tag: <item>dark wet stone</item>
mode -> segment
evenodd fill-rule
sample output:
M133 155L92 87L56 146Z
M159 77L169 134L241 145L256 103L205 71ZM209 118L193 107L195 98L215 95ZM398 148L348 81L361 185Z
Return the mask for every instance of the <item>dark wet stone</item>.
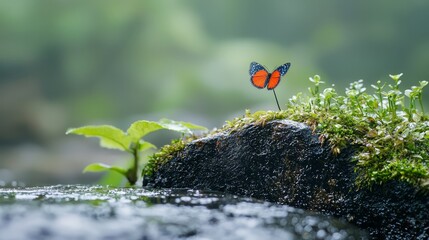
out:
M258 124L251 124L238 131L228 134L222 133L193 141L186 148L170 161L161 167L152 177L144 179L146 184L153 187L206 189L220 191L267 200L343 218L368 231L373 239L429 239L429 196L419 193L410 185L398 182L392 182L369 189L358 190L355 185L354 163L350 160L354 152L352 148L345 149L338 155L333 155L328 144L322 144L309 127L304 124L286 120Z

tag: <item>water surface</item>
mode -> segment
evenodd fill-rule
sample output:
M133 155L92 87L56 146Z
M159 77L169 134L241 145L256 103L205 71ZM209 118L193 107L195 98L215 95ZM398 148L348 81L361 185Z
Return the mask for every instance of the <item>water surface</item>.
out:
M60 185L46 187L0 188L0 239L139 239L143 240L160 239L271 239L366 239L364 233L355 227L337 219L310 213L291 207L215 192L180 189L170 189L160 190L136 188L116 188L101 186Z

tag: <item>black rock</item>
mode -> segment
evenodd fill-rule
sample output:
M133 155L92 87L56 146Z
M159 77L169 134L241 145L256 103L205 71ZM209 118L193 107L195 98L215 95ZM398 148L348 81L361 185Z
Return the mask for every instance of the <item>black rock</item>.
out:
M153 187L206 189L226 192L289 205L342 218L368 231L373 239L429 239L429 196L418 192L414 187L402 182L391 182L368 189L358 189L355 184L356 176L352 159L354 152L353 148L342 149L340 154L334 156L328 144L322 144L317 136L307 125L287 120L280 120L259 124L251 124L233 133L221 133L191 142L169 162L161 166L158 171L145 180L145 184Z

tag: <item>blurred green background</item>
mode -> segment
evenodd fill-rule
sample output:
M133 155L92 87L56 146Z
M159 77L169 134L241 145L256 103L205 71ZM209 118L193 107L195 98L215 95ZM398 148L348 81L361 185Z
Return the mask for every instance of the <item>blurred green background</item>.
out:
M277 110L272 93L254 88L249 81L248 68L251 61L256 61L272 69L286 62L292 62L291 68L276 90L280 103L284 106L290 97L298 91L307 92L308 77L318 74L330 85L335 84L341 91L352 81L363 79L368 84L380 79L387 80L387 74L403 73L403 88L422 80L428 80L429 66L429 2L422 0L400 1L346 1L342 0L298 1L270 0L266 1L226 0L213 1L191 0L173 1L169 0L123 1L11 0L0 2L0 184L37 185L63 183L90 183L99 178L98 174L81 174L82 167L91 162L118 163L129 156L112 151L100 149L96 140L64 135L67 128L91 124L111 124L126 129L131 122L139 119L156 120L164 117L176 120L188 121L211 128L221 126L224 121L243 114L245 109L258 110ZM173 135L166 133L149 138L159 146L166 144Z

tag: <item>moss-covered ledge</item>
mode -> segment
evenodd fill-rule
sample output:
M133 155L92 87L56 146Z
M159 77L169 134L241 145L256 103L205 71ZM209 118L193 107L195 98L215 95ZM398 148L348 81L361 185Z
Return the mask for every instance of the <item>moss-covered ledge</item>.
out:
M421 97L426 81L401 93L399 89L400 75L392 75L393 83L386 89L381 82L371 86L376 90L373 94L367 94L362 81L352 83L343 97L332 88L319 89L321 83L319 76L309 79L315 84L310 90L311 96L305 98L300 94L291 98L285 111L247 113L242 117L226 123L224 127L198 139L188 139L178 140L164 147L151 158L144 171L145 179L144 184L156 187L178 187L208 189L255 197L341 217L369 231L375 239L429 239L429 196L427 191L429 175L429 123L424 111Z
M244 116L227 122L220 130L213 131L209 136L218 133L227 134L238 130L251 123L261 124L273 120L287 119L304 123L311 127L312 131L319 134L319 141L329 144L333 153L338 155L344 148L351 147L356 148L356 153L351 160L355 162L355 170L357 174L356 183L357 187L370 187L375 184L381 184L396 180L409 183L424 191L429 190L429 117L425 114L422 97L423 88L427 85L427 81L421 81L419 86L414 86L402 92L399 87L402 74L389 76L395 84L378 83L370 86L375 89L373 94L367 93L362 80L350 84L343 97L333 88L320 89L321 82L319 75L309 79L315 85L309 88L311 97L304 97L300 93L290 99L286 110L277 112L269 111L263 111L251 113L247 110ZM151 175L160 165L171 159L172 155L183 148L194 137L175 141L170 145L163 147L161 151L152 156L144 171L144 175ZM385 85L389 86L387 91Z
M366 230L376 239L428 239L429 197L418 190L408 182L392 181L369 188L357 188L356 183L355 163L351 160L355 153L354 148L345 148L338 154L333 154L330 145L320 143L320 135L314 134L311 128L304 124L286 120L273 120L265 123L250 123L232 132L219 132L210 136L191 141L185 145L177 144L167 147L171 150L178 148L169 153L170 160L159 164L151 176L145 178L145 185L153 187L207 189L220 191L267 200L344 218Z

